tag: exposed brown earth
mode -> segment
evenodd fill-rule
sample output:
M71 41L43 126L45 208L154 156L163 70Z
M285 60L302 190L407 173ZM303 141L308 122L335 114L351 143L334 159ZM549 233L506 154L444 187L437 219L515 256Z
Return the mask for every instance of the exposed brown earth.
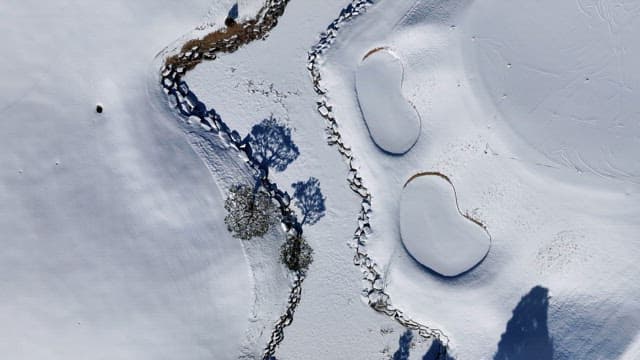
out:
M272 0L266 2L254 18L239 23L229 22L229 26L210 33L199 39L193 39L186 42L181 48L179 53L166 58L165 63L165 68L171 70L176 70L181 76L193 69L204 60L214 60L217 53L230 53L234 52L241 46L256 40L263 39L267 36L269 31L273 29L277 24L279 17L283 15L284 11L289 0Z

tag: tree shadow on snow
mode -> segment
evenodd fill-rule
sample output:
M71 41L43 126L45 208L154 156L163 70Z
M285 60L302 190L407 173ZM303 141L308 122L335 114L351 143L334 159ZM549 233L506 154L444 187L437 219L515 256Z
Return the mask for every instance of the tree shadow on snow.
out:
M411 330L407 330L400 336L399 341L399 348L394 354L392 360L408 360L410 353L411 343L413 339L413 334Z
M549 301L548 289L536 285L529 293L522 297L513 312L513 316L509 321L498 345L498 349L494 356L493 360L552 360L554 351L552 339L550 337L547 322ZM406 330L399 339L399 347L393 356L392 360L409 360L411 345L413 338L412 330ZM421 360L456 360L448 354L440 341L434 340Z
M407 330L400 336L399 341L399 346L398 350L394 353L392 359L395 360L410 360L410 352L413 339L414 336L412 330ZM422 360L455 360L455 359L446 354L446 349L439 340L433 340L431 345L427 352L422 358Z
M228 13L228 18L235 20L237 20L239 15L238 5L237 1L231 8Z
M513 311L513 316L509 321L498 345L498 349L494 356L494 360L549 360L553 359L553 343L550 337L547 322L549 301L548 289L540 286L536 286L527 294L523 297Z
M434 339L430 347L421 360L456 360L446 353L446 349L439 340Z

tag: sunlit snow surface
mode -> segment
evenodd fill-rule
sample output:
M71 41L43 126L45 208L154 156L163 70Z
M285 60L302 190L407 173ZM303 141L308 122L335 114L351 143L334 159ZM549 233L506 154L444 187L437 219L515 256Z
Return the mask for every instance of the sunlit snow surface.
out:
M451 353L457 359L488 359L511 354L523 341L522 332L531 330L554 359L638 359L640 320L640 253L639 149L638 50L639 5L636 1L514 2L480 1L379 0L363 15L345 26L321 63L322 80L345 142L350 145L373 199L372 230L366 248L379 265L393 304L421 323L440 328L451 338ZM220 149L206 152L193 134L186 136L156 83L163 50L221 25L234 0L195 0L178 4L168 1L7 1L0 3L0 38L4 45L0 62L0 144L0 287L1 353L9 359L236 359L243 351L258 352L283 306L289 283L277 260L278 231L258 244L244 246L225 231L222 203L228 183L247 177L240 162ZM316 98L306 69L307 51L322 30L338 15L346 0L292 1L270 36L213 62L202 64L185 78L193 91L241 133L271 114L290 125L301 156L286 172L272 176L282 186L313 175L321 180L328 216L304 233L315 250L315 260L303 285L303 299L276 355L281 360L316 359L384 359L395 354L403 329L390 319L374 312L361 300L361 272L354 264L350 246L360 204L346 184L347 170L335 148L327 147L323 120L315 110ZM491 248L482 262L457 278L443 278L414 260L401 242L401 191L409 178L424 171L445 174L455 186L460 213L481 222L491 235ZM364 55L378 47L390 49L404 64L403 94L423 120L417 142L401 157L382 151L372 140L357 97L355 75ZM240 16L251 16L261 1L241 1ZM456 208L444 200L428 204L429 212ZM411 357L422 358L426 345L418 343ZM96 102L105 106L102 115L95 112ZM450 234L446 227L438 228L443 238Z
M637 68L640 61L640 20L640 3L636 1L599 1L589 0L567 1L507 2L490 0L473 2L465 18L462 39L470 74L478 77L485 93L505 120L521 138L555 163L600 176L640 183L640 104L638 94L640 83L640 73Z
M404 68L400 59L386 49L374 49L364 57L356 72L356 88L359 105L373 141L383 150L393 154L403 154L410 150L418 139L420 132L420 118L416 111L407 101L402 92L402 86L404 74Z
M636 101L621 101L637 97L637 69L631 65L635 44L631 39L637 22L633 3L583 1L559 4L549 1L527 4L480 1L434 1L401 2L379 1L364 16L345 28L323 65L322 75L334 113L361 166L361 174L373 196L374 230L366 249L387 272L387 288L394 304L421 322L444 330L451 337L453 353L459 359L493 358L494 354L510 354L519 338L508 332L509 321L532 324L543 318L536 313L512 313L532 302L544 309L544 325L553 341L553 357L559 359L620 358L635 338L640 328L640 289L633 280L640 275L639 255L640 209L635 173L638 131ZM455 185L461 212L484 223L492 239L491 249L482 263L454 280L440 277L413 260L400 240L401 192L406 180L420 172L438 172L447 176ZM405 63L404 92L423 118L419 142L401 158L381 152L369 136L360 111L353 76L362 57L374 48L391 48ZM615 68L619 75L595 71L599 63ZM537 298L537 285L549 290L549 302ZM537 109L521 105L525 103L542 103ZM585 21L594 22L588 31L582 31ZM585 114L594 119L579 120ZM545 71L525 70L534 67Z

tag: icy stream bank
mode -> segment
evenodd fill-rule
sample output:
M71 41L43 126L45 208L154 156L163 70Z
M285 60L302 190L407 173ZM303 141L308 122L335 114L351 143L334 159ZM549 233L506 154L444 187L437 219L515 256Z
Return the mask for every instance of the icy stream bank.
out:
M338 18L334 20L320 36L320 40L312 48L308 56L308 69L311 76L314 89L319 98L317 102L317 110L326 121L326 132L329 145L336 146L349 168L348 182L352 191L361 198L361 209L357 219L358 225L353 235L355 253L354 263L361 268L365 287L362 292L371 307L377 311L391 317L408 329L415 330L422 338L434 338L442 343L440 357L445 357L449 340L447 336L440 330L418 323L410 318L401 310L393 306L390 297L384 289L384 281L381 270L375 262L368 254L365 248L368 235L372 231L370 221L371 209L371 194L364 184L359 172L357 162L350 147L346 145L340 132L338 122L332 112L332 106L326 97L328 91L322 87L322 77L320 71L320 63L322 56L331 46L337 37L340 28L351 20L365 12L372 3L366 0L355 0L342 10Z
M288 0L270 0L261 8L256 18L212 33L199 40L188 41L179 53L168 57L162 70L161 83L164 91L168 97L170 106L178 111L179 116L187 123L194 126L200 131L207 133L204 138L216 134L221 142L233 151L237 151L251 171L255 179L259 179L260 184L278 204L281 215L281 223L287 238L291 239L302 235L302 227L290 205L291 198L287 192L282 190L270 180L268 172L254 156L250 145L243 140L238 131L231 129L213 108L209 108L191 91L182 77L204 60L215 60L218 52L233 53L241 46L253 41L266 38L268 32L276 26L278 17L284 13ZM301 299L302 283L305 276L305 271L295 271L294 276L285 311L276 323L263 354L263 360L272 359L277 347L284 339L284 328L292 322L295 310Z

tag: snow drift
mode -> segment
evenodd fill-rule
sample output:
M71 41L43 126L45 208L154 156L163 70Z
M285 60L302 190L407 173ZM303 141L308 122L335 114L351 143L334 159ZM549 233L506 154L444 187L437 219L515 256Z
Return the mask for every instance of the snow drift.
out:
M407 101L402 92L402 86L404 74L404 68L400 59L387 49L377 48L369 52L363 59L356 71L356 86L359 104L372 139L383 150L393 154L403 154L410 150L417 141L420 134L420 118L415 108Z
M440 174L432 173L414 175L406 184L401 197L400 208L400 225L402 240L409 253L419 262L423 265L442 275L451 277L459 275L469 270L475 266L486 256L490 246L490 237L477 221L469 219L460 213L454 188L448 179Z

